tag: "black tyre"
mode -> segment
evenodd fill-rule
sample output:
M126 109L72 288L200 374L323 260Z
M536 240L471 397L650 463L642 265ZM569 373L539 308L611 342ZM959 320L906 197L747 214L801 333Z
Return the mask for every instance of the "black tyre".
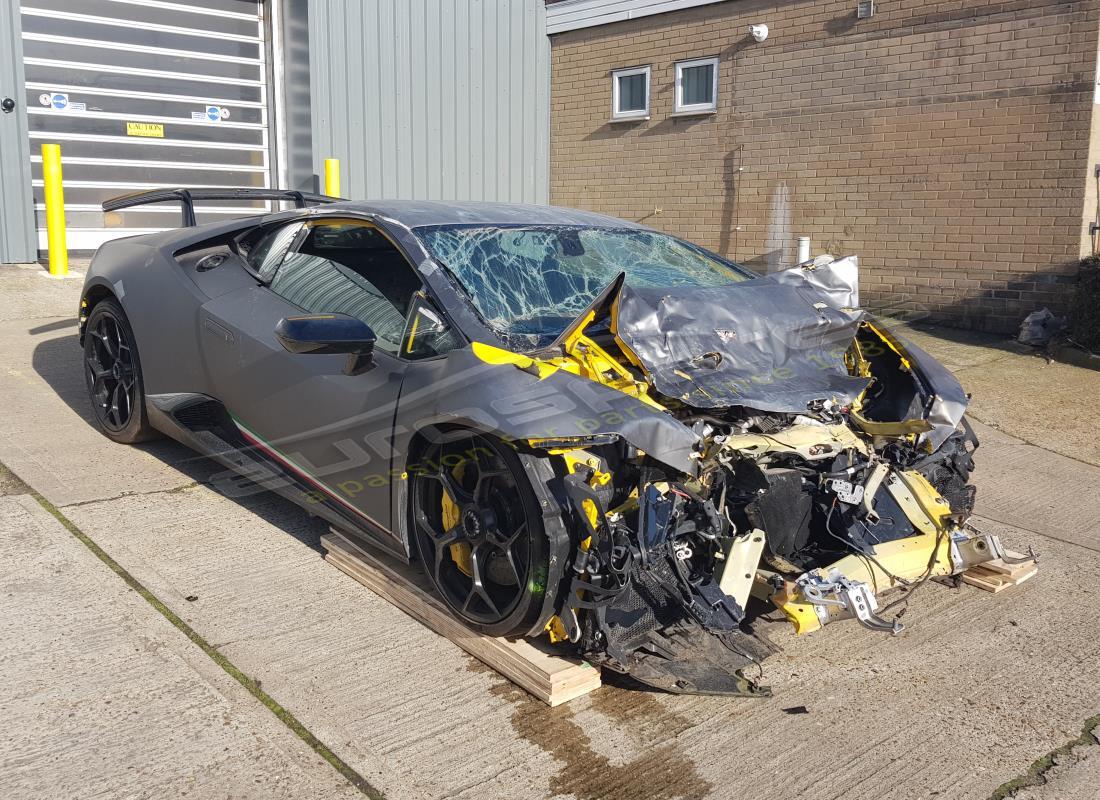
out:
M549 547L537 501L516 452L495 438L466 432L450 432L427 448L409 469L411 526L424 567L440 595L457 616L472 627L494 636L526 633L539 617L545 597Z
M109 438L119 443L132 444L155 438L159 435L148 423L140 361L133 332L121 307L115 299L104 299L95 305L87 322L84 340L84 369L86 382L97 426Z

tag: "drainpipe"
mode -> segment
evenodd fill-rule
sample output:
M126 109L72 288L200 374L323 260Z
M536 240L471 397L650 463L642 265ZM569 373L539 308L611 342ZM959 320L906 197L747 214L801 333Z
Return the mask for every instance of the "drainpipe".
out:
M797 264L801 265L811 260L810 249L810 237L803 236L797 238Z

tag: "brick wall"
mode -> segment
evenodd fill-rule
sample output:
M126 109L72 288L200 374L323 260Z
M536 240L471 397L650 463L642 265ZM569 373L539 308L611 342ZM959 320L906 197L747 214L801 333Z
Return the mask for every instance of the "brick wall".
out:
M793 263L795 236L812 236L814 253L859 254L864 305L922 312L955 324L997 331L1013 331L1026 313L1043 304L1064 312L1080 255L1088 250L1086 192L1095 206L1089 159L1100 2L882 0L873 18L856 21L856 0L732 1L559 34L552 37L551 202L605 212L676 233L764 271ZM672 118L675 60L719 55L718 112L706 117ZM651 120L611 123L611 69L652 64ZM750 22L770 25L768 41L757 45L747 34Z

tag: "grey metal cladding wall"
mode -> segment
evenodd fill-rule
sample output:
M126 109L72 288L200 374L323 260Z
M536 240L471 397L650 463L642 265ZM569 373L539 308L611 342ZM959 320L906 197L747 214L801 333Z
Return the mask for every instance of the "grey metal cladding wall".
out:
M309 9L314 168L320 174L324 157L341 158L343 195L353 198L398 198L546 203L548 199L549 141L549 49L543 0L313 0Z
M0 0L0 98L11 98L16 102L15 110L8 113L0 112L0 235L0 263L32 261L38 256L31 190L30 162L27 157L27 127L21 34L20 6L18 0Z

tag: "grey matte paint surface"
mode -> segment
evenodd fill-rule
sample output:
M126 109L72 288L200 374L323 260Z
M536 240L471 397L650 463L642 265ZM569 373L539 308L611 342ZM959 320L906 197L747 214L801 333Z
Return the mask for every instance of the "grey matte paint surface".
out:
M887 334L891 337L908 358L916 373L920 375L934 391L934 399L927 413L927 418L933 429L921 435L921 443L929 443L933 450L939 448L949 437L956 427L963 419L970 402L969 397L956 377L941 363L918 346L895 334Z
M369 521L363 531L388 544L395 538L406 553L409 540L399 508L397 481L376 487L362 477L404 470L414 433L430 423L445 422L515 438L614 433L683 472L694 472L689 451L698 437L686 426L626 395L564 372L542 381L510 365L485 365L464 348L446 358L412 362L376 350L374 369L357 376L342 375L343 356L288 354L273 334L279 319L302 311L255 281L236 258L207 273L181 267L173 252L236 231L306 217L357 217L376 222L388 232L416 267L429 296L465 340L503 343L477 319L444 271L429 259L411 229L416 226L453 223L492 224L515 223L640 226L591 213L545 206L388 201L375 204L342 203L233 222L218 223L111 242L101 248L89 269L85 291L106 289L119 297L138 341L146 394L154 398L153 424L206 453L207 447L176 426L164 411L179 402L179 395L204 395L218 399L253 432L331 487L354 486L353 507ZM300 502L303 498L283 484L266 483Z
M858 309L858 261L851 257L816 267L798 267L723 287L661 290L622 288L619 315L620 335L645 366L658 390L698 408L717 408L740 405L767 411L800 413L816 400L828 399L849 406L868 385L869 379L850 376L840 358L864 321L875 323L908 357L923 386L928 406L926 417L933 428L920 436L936 450L947 440L964 417L969 400L958 380L946 368L918 347L890 333L868 313Z
M0 0L0 99L11 97L15 102L15 110L9 113L0 112L0 222L0 263L32 262L37 256L37 239L34 225L31 189L31 174L27 142L27 120L24 99L25 95L19 0Z
M549 48L543 3L532 0L455 0L441 3L430 0L328 0L309 4L309 34L314 170L320 173L324 157L341 159L343 196L355 198L380 197L545 203L548 199L549 139Z

